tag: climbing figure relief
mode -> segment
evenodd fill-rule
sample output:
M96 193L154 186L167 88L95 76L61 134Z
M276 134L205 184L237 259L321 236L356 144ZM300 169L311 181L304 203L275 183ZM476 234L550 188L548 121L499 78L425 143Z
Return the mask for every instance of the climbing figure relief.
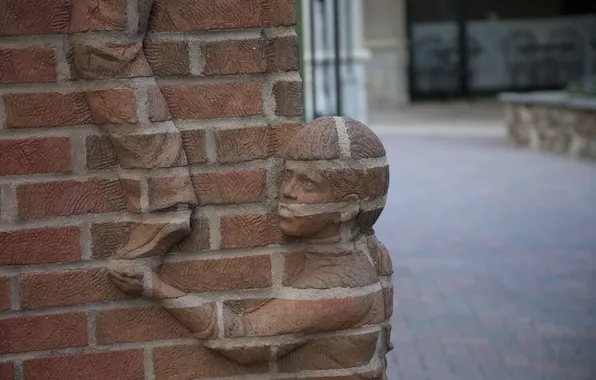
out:
M385 247L375 236L373 227L384 207L389 184L389 169L382 144L375 134L363 124L349 118L327 117L315 120L298 130L291 139L286 150L279 189L278 224L283 240L272 255L272 285L257 299L229 291L224 295L187 291L189 282L200 282L205 273L193 273L174 262L153 267L133 260L124 260L118 256L108 264L112 280L125 292L153 300L190 331L197 340L224 359L246 366L247 370L263 362L273 363L280 372L296 372L302 369L321 370L323 375L334 369L345 375L342 379L384 379L386 364L385 355L391 348L389 319L392 313L391 260ZM230 276L236 272L231 263ZM226 282L226 275L222 273L221 281Z

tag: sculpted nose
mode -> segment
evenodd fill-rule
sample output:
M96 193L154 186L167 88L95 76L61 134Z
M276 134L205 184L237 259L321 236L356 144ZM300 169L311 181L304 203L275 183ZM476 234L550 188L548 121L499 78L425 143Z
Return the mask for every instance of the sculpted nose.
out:
M285 181L284 182L281 187L281 190L282 200L296 200L296 197L294 189L294 181L295 180L292 179Z

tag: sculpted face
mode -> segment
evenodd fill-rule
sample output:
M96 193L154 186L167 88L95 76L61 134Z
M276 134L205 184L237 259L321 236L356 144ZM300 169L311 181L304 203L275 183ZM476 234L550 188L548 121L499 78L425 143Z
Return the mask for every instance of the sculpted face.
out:
M335 202L333 189L331 183L320 171L314 170L305 161L290 167L286 165L280 190L280 201L279 211L281 232L286 236L320 238L327 238L339 232L339 215L321 205Z

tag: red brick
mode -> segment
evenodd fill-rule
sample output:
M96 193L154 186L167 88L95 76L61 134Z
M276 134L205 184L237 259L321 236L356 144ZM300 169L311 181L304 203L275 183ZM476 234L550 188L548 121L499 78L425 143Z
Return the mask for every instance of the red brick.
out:
M267 71L281 71L283 72L296 71L300 70L300 63L298 45L298 36L285 37L277 38L267 41Z
M165 264L159 268L159 274L165 282L185 292L202 292L257 288L265 288L271 286L271 265L269 256L263 255L242 258L220 259L181 262ZM202 273L198 277L196 273Z
M216 139L217 157L217 161L221 163L234 163L266 158L268 155L268 142L267 127L261 126L228 130L217 130L215 134Z
M256 28L262 26L262 12L260 0L157 0L154 6L150 28L154 31L182 31L199 30Z
M74 79L109 79L139 77L145 77L152 76L152 72L144 54L142 47L142 43L94 45L84 44L78 44L73 46L66 55L71 68L71 73Z
M204 65L203 71L205 75L233 75L253 73L261 73L266 71L267 65L265 50L264 41L259 38L254 40L227 41L206 43L201 48Z
M72 19L70 27L70 33L93 31L116 30L125 30L127 22L126 11L126 0L104 0L100 1L94 0L75 0L72 5Z
M2 0L0 3L0 9L2 12L2 21L0 24L0 35L27 35L67 33L70 21L70 0Z
M49 273L21 274L21 307L29 309L74 305L86 303L128 299L127 295L115 286L104 268L96 268L98 269L77 270Z
M210 247L210 232L208 219L200 216L194 216L191 220L191 230L188 236L183 240L180 243L173 251L195 252L207 249Z
M233 248L263 246L273 244L278 244L282 241L277 215L273 214L243 214L239 215L225 215L221 217L220 225L221 235L221 248Z
M3 337L0 340L0 354L45 350L62 348L79 347L87 345L87 325L85 313L78 313L76 314L66 314L43 316L14 318L0 320L0 335Z
M92 122L91 114L87 105L84 95L81 93L23 93L21 94L8 94L3 97L6 117L6 127L11 128L48 127L67 126L81 124L88 124Z
M375 353L378 339L378 332L368 334L347 336L343 337L330 337L314 339L302 346L294 350L279 361L279 368L280 372L297 372L303 370L315 370L340 369L360 366L368 364L372 360Z
M0 232L0 265L17 265L76 261L80 259L81 255L81 234L78 227L64 227L60 228L52 228L34 229L5 232Z
M296 123L294 124L284 124L277 126L269 128L268 154L271 156L283 157L287 148L288 144L293 137L300 128L302 128L302 124Z
M0 277L0 311L11 310L11 287L10 278L6 277Z
M120 183L116 181L101 179L92 179L87 181L70 181L28 184L17 187L18 212L20 220L75 215L90 213L102 213L126 210L126 205Z
M187 175L182 176L153 178L149 178L147 188L148 186L148 205L151 210L163 210L170 209L177 206L179 204L196 204L196 196L191 182L191 178Z
M0 380L13 380L13 372L14 372L13 368L13 364L9 362L5 363L0 363Z
M182 76L190 74L189 57L188 44L185 42L175 41L177 42L163 42L146 44L144 48L145 54L154 74L158 76L173 76L177 75Z
M260 374L268 372L268 362L249 365L241 365L226 359L215 353L200 345L186 346L161 347L153 349L155 376L155 380L188 379L193 379L207 377L221 377L239 375Z
M221 172L213 172L197 173L192 176L192 183L200 204L218 204L239 203L256 202L263 199L264 195L266 174L264 169L254 169L252 170L233 170Z
M203 163L207 162L205 140L205 130L187 130L182 132L182 141L184 150L189 164L194 164Z
M123 247L127 240L134 223L128 222L121 223L106 223L92 224L91 228L92 248L92 255L96 258L108 257L114 255L119 248Z
M142 380L144 376L143 353L141 350L132 350L128 351L117 351L78 355L42 358L38 359L28 360L23 363L23 372L25 380L64 380L68 379L103 380Z
M161 87L162 92L168 104L172 118L181 120L210 118L233 117L259 115L262 111L261 83L255 82L241 83L208 84L202 85L170 85Z
M136 98L133 90L129 89L111 89L107 90L86 92L85 97L89 107L93 124L132 124L137 122Z
M99 312L96 317L97 339L98 344L108 344L137 342L170 339L192 338L192 334L178 321L173 318L164 308L154 307L147 307L145 308L124 309Z
M12 49L4 48L0 49L0 83L21 83L44 82L52 82L56 81L55 57L53 49L41 47Z
M276 115L283 116L295 116L297 117L302 116L302 85L300 81L281 81L274 84L273 93L276 103Z
M296 7L295 0L262 0L263 14L263 26L271 27L276 26L292 26L296 24Z
M118 164L116 153L108 137L102 136L88 136L85 143L86 149L86 168L92 170L101 170L116 167Z
M0 161L2 164L0 167L0 175L18 175L57 172L69 172L71 169L71 163L70 142L68 138L45 138L43 139L29 139L7 140L0 140Z

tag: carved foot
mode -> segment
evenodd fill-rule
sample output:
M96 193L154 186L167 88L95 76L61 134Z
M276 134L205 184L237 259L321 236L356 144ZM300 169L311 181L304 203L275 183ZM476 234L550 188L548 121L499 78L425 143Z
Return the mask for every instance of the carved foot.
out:
M114 256L115 259L128 260L157 256L166 253L185 237L190 231L190 220L167 223L157 223L153 224L145 223L133 228L125 246L118 250Z

